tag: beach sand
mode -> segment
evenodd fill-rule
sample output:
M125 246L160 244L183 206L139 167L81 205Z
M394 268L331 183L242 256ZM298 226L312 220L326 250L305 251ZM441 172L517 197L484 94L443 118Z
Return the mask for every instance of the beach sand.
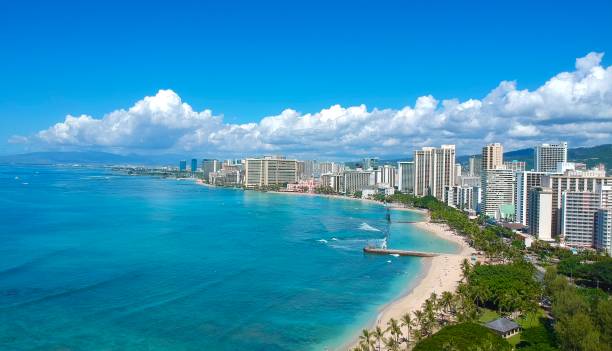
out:
M370 328L374 328L379 325L383 331L387 326L387 322L392 318L399 320L403 314L410 313L421 308L422 305L430 296L434 291L439 297L445 291L454 292L461 279L461 262L465 259L469 259L474 250L468 245L462 237L457 235L444 224L438 223L434 223L427 221L412 224L432 234L453 242L459 246L459 252L456 254L443 254L430 258L423 258L424 267L419 280L411 282L412 288L399 298L382 307L374 323ZM357 346L357 339L353 339L351 342L338 350L349 350Z

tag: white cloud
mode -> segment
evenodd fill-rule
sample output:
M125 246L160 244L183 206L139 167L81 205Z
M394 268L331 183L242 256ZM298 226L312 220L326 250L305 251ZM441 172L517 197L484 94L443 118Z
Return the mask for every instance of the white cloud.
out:
M364 105L345 107L335 105L315 113L302 113L288 108L277 115L264 117L260 121L246 124L224 124L222 116L214 116L210 110L196 111L171 90L161 90L154 96L146 97L127 110L116 110L98 119L87 115L66 117L64 121L40 132L33 138L13 140L37 140L48 147L83 147L131 151L181 152L185 150L203 155L234 156L268 153L283 153L296 156L355 157L366 155L394 156L410 154L416 147L446 143L457 143L460 154L475 152L486 142L499 141L511 148L524 147L543 141L567 140L574 146L612 141L612 66L606 67L601 66L602 53L592 53L576 60L575 71L559 73L533 91L517 89L517 82L503 81L483 98L464 101L453 99L439 101L431 95L419 97L414 105L397 110L389 109L369 109Z

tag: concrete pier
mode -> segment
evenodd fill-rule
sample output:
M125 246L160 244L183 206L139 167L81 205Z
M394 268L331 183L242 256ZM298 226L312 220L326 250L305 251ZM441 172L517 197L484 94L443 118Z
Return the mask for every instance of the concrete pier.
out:
M437 253L425 252L405 250L389 249L376 248L364 247L363 251L365 253L383 255L390 255L394 254L402 256L428 257L434 257L440 255Z

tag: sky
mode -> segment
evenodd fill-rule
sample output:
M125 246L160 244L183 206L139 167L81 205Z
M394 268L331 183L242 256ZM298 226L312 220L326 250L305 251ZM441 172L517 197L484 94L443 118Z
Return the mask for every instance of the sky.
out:
M161 154L183 154L199 157L238 157L267 154L322 158L402 157L425 145L457 144L458 154L476 153L486 142L502 142L507 150L530 147L539 142L569 141L571 147L612 143L612 1L488 1L265 1L253 2L231 1L122 1L53 2L0 1L0 154L48 150L98 150L118 153Z

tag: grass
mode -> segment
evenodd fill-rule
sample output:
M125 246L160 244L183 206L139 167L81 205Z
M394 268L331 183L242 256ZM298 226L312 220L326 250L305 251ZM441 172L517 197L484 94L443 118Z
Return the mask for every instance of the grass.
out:
M500 315L495 311L490 309L484 308L482 308L482 313L479 319L479 322L483 324L494 320L500 317Z

